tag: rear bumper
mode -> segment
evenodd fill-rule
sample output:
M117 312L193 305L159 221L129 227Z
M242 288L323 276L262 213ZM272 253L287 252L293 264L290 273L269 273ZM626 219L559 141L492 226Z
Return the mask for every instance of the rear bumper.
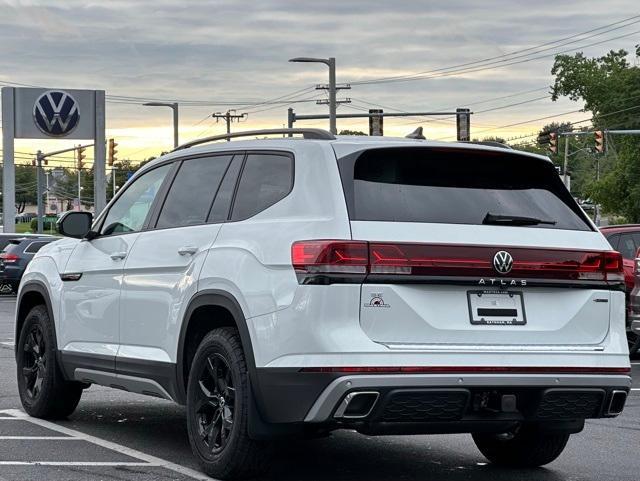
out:
M259 369L258 378L260 386L257 401L263 420L270 423L297 423L310 425L354 428L372 433L377 431L402 432L468 432L478 428L473 425L494 425L518 422L572 422L592 418L615 416L621 411L632 381L628 375L580 374L463 374L355 374L300 372L287 369ZM346 404L352 400L355 393L369 393L370 405L365 403L361 411L353 416L345 415ZM620 393L615 401L620 409L610 410L615 391Z

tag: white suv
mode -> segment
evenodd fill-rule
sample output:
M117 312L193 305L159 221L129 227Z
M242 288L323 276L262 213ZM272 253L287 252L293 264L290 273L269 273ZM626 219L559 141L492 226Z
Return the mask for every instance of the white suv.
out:
M72 414L85 387L98 384L186 403L190 443L204 470L219 479L253 476L268 464L271 438L322 434L337 429L353 429L369 435L471 432L480 451L493 463L535 467L556 459L572 434L582 431L585 419L615 416L622 411L630 386L622 260L569 194L548 158L492 146L372 137L336 137L323 130L295 129L232 134L255 137L278 133L287 137L204 144L220 137L189 143L141 168L93 223L88 213L66 213L59 222L60 233L70 237L43 248L29 265L19 290L16 320L18 382L23 406L33 416L53 418Z

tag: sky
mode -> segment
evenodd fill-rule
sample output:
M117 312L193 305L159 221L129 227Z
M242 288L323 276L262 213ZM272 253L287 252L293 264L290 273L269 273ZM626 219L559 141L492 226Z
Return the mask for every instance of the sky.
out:
M466 107L472 109L472 137L498 136L509 138L530 134L552 120L583 120L591 115L576 111L584 105L565 99L552 103L548 93L554 77L550 74L554 53L583 51L587 56L599 56L614 48L632 51L640 41L640 8L634 0L539 2L483 0L415 1L340 0L336 1L277 0L239 1L135 0L86 1L74 0L0 0L0 86L23 85L62 88L104 89L107 95L107 135L118 141L119 158L143 159L172 148L171 111L167 108L141 106L145 99L180 101L180 141L225 132L225 125L209 116L233 108L249 114L246 120L231 127L235 130L280 127L286 122L288 106L300 114L327 113L327 106L314 103L327 95L313 86L327 82L327 67L321 64L297 64L286 61L295 56L336 57L338 83L351 83L351 89L339 91L339 98L350 98L352 103L340 105L338 113L358 113L383 105L385 111L428 111ZM455 140L455 121L447 118L385 118L385 135L405 135L421 125L429 139ZM56 150L72 145L73 141L16 141L16 151ZM339 119L338 129L368 130L367 119ZM374 79L411 75L428 72L412 80L366 83ZM490 65L474 62L463 71L449 67L501 56ZM298 122L295 126L328 127L328 120ZM634 16L639 17L603 28ZM267 103L278 98L284 103Z

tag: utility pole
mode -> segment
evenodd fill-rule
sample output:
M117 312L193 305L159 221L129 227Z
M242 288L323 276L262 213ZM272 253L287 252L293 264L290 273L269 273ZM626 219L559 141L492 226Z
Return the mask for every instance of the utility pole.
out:
M343 86L337 87L336 82L336 62L334 57L324 59L322 58L298 57L289 60L289 62L304 63L323 63L329 67L329 85L317 85L315 90L328 90L329 101L317 101L318 104L329 104L329 116L330 132L337 135L337 128L336 124L337 114L336 116L337 105L341 103L350 103L351 99L347 99L338 101L336 97L337 90L344 89L349 89L352 87L347 84Z
M564 154L563 173L563 181L565 185L568 189L568 183L567 185L568 180L567 173L568 164L569 142L569 137L565 136Z
M221 119L225 120L226 126L227 134L231 134L231 124L234 120L239 122L248 118L248 113L235 114L236 110L229 110L224 114L220 112L214 113L210 116L215 119L217 123ZM227 141L231 141L228 138Z
M43 225L44 209L42 195L43 197L42 186L42 168L43 154L39 149L36 155L36 167L37 189L37 233L42 233L43 229Z

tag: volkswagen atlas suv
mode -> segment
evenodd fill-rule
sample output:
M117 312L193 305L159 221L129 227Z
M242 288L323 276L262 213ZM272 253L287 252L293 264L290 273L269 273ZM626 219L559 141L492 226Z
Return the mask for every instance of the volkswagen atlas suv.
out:
M73 212L61 216L58 230L68 238L43 246L26 269L18 295L15 330L18 386L25 411L34 417L57 418L71 415L88 385L97 384L162 398L186 405L188 432L193 451L206 473L221 479L258 475L268 465L274 438L322 435L341 428L371 435L471 433L480 451L493 463L520 467L544 465L561 454L571 434L581 432L586 419L613 417L622 412L630 386L630 369L625 331L625 298L622 260L566 190L549 158L490 146L375 137L337 137L318 129L252 131L204 139L187 144L143 166L94 220L89 213ZM269 133L287 137L264 139Z

